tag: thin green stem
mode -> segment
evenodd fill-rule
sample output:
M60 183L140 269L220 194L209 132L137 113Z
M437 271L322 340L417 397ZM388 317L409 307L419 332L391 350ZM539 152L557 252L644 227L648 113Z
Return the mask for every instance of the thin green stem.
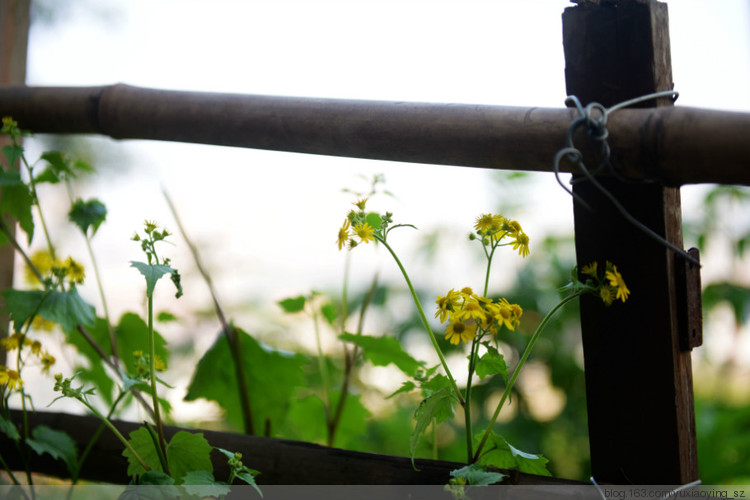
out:
M155 338L153 326L153 295L148 296L148 322L149 344L150 381L155 422L159 439L159 444L162 452L166 457L166 442L164 436L156 385L155 352Z
M535 344L543 330L557 311L569 302L577 298L585 292L584 290L578 290L571 295L563 299L553 308L548 312L534 332L505 389L494 413L473 456L472 462L476 462L478 459L505 402L509 396L514 385Z
M466 404L464 407L466 441L467 449L467 459L468 463L471 463L473 452L473 434L472 427L471 404L472 381L476 366L476 358L478 354L478 349L479 345L478 341L479 337L475 337L472 343L470 352L469 361L466 392L465 390Z
M146 471L151 470L150 466L148 465L127 440L111 422L106 418L94 407L90 404L82 397L76 397L83 404L109 428L115 435L119 439L138 462Z
M55 261L56 259L56 254L54 246L52 243L48 229L41 207L37 193L36 184L34 181L32 169L23 153L20 157L29 175L29 185L34 202L37 207L37 211L39 215L40 222L43 230L50 254ZM14 138L14 144L16 142Z
M314 331L316 340L318 364L322 382L323 390L323 398L325 413L326 424L329 429L328 437L329 445L332 438L330 431L331 417L331 413L329 393L330 389L326 361L323 355L321 337L319 324L319 320L316 308L312 301L315 298L311 296L311 301L310 299L312 314Z
M419 299L408 275L400 260L393 249L387 244L385 240L376 234L375 238L383 244L388 250L396 262L406 282L416 306L421 319L428 334L445 372L448 377L453 389L457 396L461 405L464 406L466 402L458 387L454 378L447 364L445 357L429 324Z

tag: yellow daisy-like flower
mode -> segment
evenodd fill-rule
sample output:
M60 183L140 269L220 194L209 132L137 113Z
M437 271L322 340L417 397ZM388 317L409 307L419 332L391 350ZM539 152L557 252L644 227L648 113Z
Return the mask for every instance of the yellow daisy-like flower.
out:
M339 251L346 245L349 237L349 232L350 222L348 218L346 218L344 223L342 227L339 229L337 242Z
M30 347L32 354L37 356L41 355L42 345L40 341L36 340L31 342Z
M512 244L513 250L518 250L519 254L524 258L530 254L529 245L529 238L524 232L520 232L516 234L515 239Z
M460 294L464 299L465 300L470 300L475 297L476 297L471 287L465 287L461 289Z
M154 360L154 366L156 371L161 372L165 371L166 369L166 364L163 359L162 359L157 355L155 355Z
M0 366L0 385L7 385L10 390L20 390L23 386L23 382L18 371L11 370L4 366Z
M507 221L505 225L504 224L504 229L509 233L515 234L516 233L521 233L523 232L522 227L518 221L512 220L514 221Z
M483 214L477 218L474 227L480 234L487 236L495 236L502 230L503 226L506 222L506 220L502 215L496 214Z
M623 303L626 301L630 293L623 279L621 274L617 270L616 266L612 266L611 270L608 269L605 274L606 279L609 281L609 285L616 290L616 299L620 299Z
M33 265L39 272L43 276L48 276L51 272L53 268L60 266L60 262L53 258L52 254L47 250L39 250L30 255L30 260ZM25 269L24 277L26 282L31 285L36 285L40 284L38 276L27 266Z
M367 197L363 198L362 198L355 202L353 204L359 208L359 210L364 210L368 199Z
M13 333L7 337L0 340L0 345L6 349L6 351L12 351L19 348L19 346L21 343L22 335L19 333Z
M51 367L55 364L56 360L54 356L45 351L42 355L40 361L42 365L42 369L41 372L47 376Z
M467 301L461 309L454 314L455 318L460 321L473 320L480 322L484 322L486 318L486 313L477 300Z
M588 264L583 267L581 271L583 275L588 275L593 277L597 277L598 264L595 260L594 262Z
M600 288L599 293L600 297L607 306L611 305L615 299L615 293L616 295L615 289L607 284L605 284Z
M354 233L360 238L361 242L366 243L374 240L374 234L375 230L369 223L366 222L355 225L353 228Z
M437 307L437 311L434 318L438 318L441 323L445 322L450 312L454 311L460 299L460 294L453 289L451 289L444 297L438 296L436 301Z
M466 323L462 321L456 321L455 323L451 323L447 326L446 331L445 339L454 345L458 345L462 341L467 343L475 338L476 332L476 323Z
M85 271L82 265L75 261L72 257L68 257L63 265L66 275L69 278L71 282L78 284L83 284L85 277Z

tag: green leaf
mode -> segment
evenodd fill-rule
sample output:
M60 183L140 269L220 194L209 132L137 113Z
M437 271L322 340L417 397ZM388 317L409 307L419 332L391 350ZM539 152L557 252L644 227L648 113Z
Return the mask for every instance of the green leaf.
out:
M417 422L409 440L410 453L412 462L412 466L416 469L414 463L415 453L421 437L425 430L433 421L434 418L437 424L454 415L453 411L453 407L459 400L449 386L444 388L426 398L421 402L414 415Z
M328 323L332 325L338 317L339 315L338 309L334 305L330 303L325 303L321 308L321 312L325 318L328 322Z
M216 481L212 473L206 470L189 471L182 479L183 487L188 494L196 496L200 498L213 497L219 498L230 493L231 489L226 483Z
M75 330L78 325L85 326L93 325L96 319L94 307L83 300L78 293L76 287L62 292L50 292L42 303L39 309L39 315L49 321L59 323L65 332L70 332Z
M38 290L27 290L6 289L2 293L5 299L7 310L13 322L15 332L21 332L26 322L33 314L37 313L42 302L45 296L45 292Z
M365 358L377 366L384 366L393 363L407 375L413 377L424 364L417 361L404 351L401 345L395 338L389 337L376 337L346 333L339 336L341 340L353 343L359 346L363 349Z
M376 213L368 213L366 216L366 222L376 231L382 228L382 219L380 215Z
M516 469L521 472L539 475L549 476L551 475L546 466L548 460L541 455L536 455L520 451L509 444L505 438L492 432L486 444L478 463L484 465L489 465L501 469ZM481 433L474 437L477 444L481 438Z
M23 183L21 177L19 173L15 171L8 171L0 169L0 186L15 186L19 185Z
M2 147L2 152L8 161L8 165L11 169L15 167L17 160L20 158L24 151L23 147L16 145L7 145Z
M97 199L92 199L85 202L79 198L72 206L68 216L70 221L78 226L85 235L88 234L88 229L92 228L91 237L95 234L101 224L105 221L107 213L106 206Z
M16 219L22 229L26 234L29 245L33 239L34 229L34 221L32 211L34 200L28 186L23 183L15 185L8 185L2 186L0 198L0 213L8 215Z
M411 381L405 381L400 388L385 398L385 399L389 399L397 395L397 394L409 392L416 388L416 385Z
M140 477L139 484L142 486L161 486L159 487L171 486L175 484L174 478L160 471L151 470L146 472ZM173 492L176 496L178 490L175 488L168 488L168 490Z
M497 472L489 472L485 466L475 463L459 469L454 470L450 472L451 477L465 479L467 485L480 486L490 485L500 483L508 475Z
M258 486L255 481L255 475L257 475L257 471L248 472L240 472L236 474L236 478L237 478L243 481L254 488L258 492L261 497L263 497L263 494L261 490Z
M176 271L172 267L163 265L152 265L136 261L131 261L131 266L134 267L145 277L147 285L147 297L152 297L156 283L160 278L166 274L172 274Z
M279 301L278 303L286 313L294 313L299 312L303 310L307 300L305 296L300 296L293 298L289 298Z
M305 363L305 358L297 354L291 355L272 350L262 346L249 335L237 327L236 329L244 366L247 386L249 390L254 423L258 428L254 431L259 432L266 419L271 421L272 429L277 429L283 424L291 397L296 388L304 384L302 367ZM216 402L225 410L229 423L237 429L243 429L242 410L234 363L226 337L220 332L216 341L200 360L184 400L190 401L202 398Z
M178 321L178 318L173 314L167 311L163 311L159 313L158 314L156 318L157 321L163 323L174 322Z
M178 431L167 444L166 451L167 460L172 477L178 484L188 472L198 470L214 471L210 457L211 447L201 433L192 433L185 431ZM130 433L128 441L142 459L155 471L163 472L154 443L148 431L144 426ZM131 476L141 476L147 472L143 467L134 457L129 449L124 449L123 454L128 460L129 465L126 473Z
M72 475L75 471L77 466L77 453L75 441L66 433L62 431L52 429L43 425L34 428L32 432L32 439L27 439L26 443L39 455L46 453L50 454L53 458L62 460L66 463L68 470Z
M425 397L428 397L446 388L452 389L452 385L450 381L446 376L441 374L437 374L431 378L420 383L420 387Z
M486 343L487 352L477 361L476 370L476 374L480 379L484 379L484 377L493 375L500 374L507 383L508 375L508 366L503 357L496 348Z
M7 419L0 414L0 432L4 433L10 439L17 442L21 437L15 425L12 421Z
M750 288L745 286L729 282L720 282L707 285L703 290L702 297L704 310L708 311L714 308L721 303L728 303L734 313L735 321L739 324L743 323L750 315Z

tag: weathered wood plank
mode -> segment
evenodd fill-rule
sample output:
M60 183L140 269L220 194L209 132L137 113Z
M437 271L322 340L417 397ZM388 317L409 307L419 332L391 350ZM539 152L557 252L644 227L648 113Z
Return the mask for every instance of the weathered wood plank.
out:
M460 463L422 459L416 461L419 471L413 471L410 458L337 449L309 443L223 432L165 426L165 434L168 439L180 430L202 433L212 446L240 452L246 465L259 471L258 484L293 485L334 485L357 484L363 485L434 484L447 484L451 470L462 467ZM110 431L106 430L91 451L80 478L125 485L129 479L126 475L127 463L122 454L124 447ZM63 413L35 412L29 415L29 427L44 425L70 433L80 449L84 448L101 423L94 417L72 415ZM522 485L581 484L580 482L508 471L510 477L505 483ZM46 455L32 457L32 470L60 477L69 477L64 465ZM10 441L4 435L0 435L0 448L7 463L15 470L22 470L22 463ZM229 473L225 456L215 451L212 455L215 478L227 478ZM114 425L126 436L141 425L133 422L113 421ZM17 426L21 426L22 416L20 410L12 410L11 417Z
M302 98L158 90L119 85L98 87L70 88L0 87L0 114L14 116L23 127L38 133L80 133L108 135L120 139L148 139L208 144L382 160L516 170L551 171L554 155L564 146L567 130L576 113L567 109ZM609 118L612 163L625 177L650 179L671 185L706 182L750 184L750 144L745 133L750 127L750 114L672 107L618 111ZM583 139L577 142L586 154L595 152ZM611 91L605 97L616 101L626 94Z
M591 212L578 204L574 207L577 259L580 266L592 261L612 261L622 273L632 293L627 303L605 307L599 299L583 297L581 305L592 471L598 481L623 484L683 484L697 479L697 466L690 352L680 350L681 324L679 303L687 299L678 295L675 270L675 254L657 243L623 218L608 199L588 182L575 184L574 192L592 206ZM644 94L672 88L666 3L646 0L597 4L583 3L565 10L563 17L567 88L584 102L597 101L607 106ZM624 183L613 179L602 179L602 183L634 217L678 247L682 248L680 189L653 184Z

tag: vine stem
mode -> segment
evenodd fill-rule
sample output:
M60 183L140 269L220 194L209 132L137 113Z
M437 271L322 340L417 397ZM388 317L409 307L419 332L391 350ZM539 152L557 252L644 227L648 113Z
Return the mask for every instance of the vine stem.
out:
M466 402L458 387L454 378L448 367L445 357L430 326L418 297L410 279L403 265L393 249L388 244L383 238L376 234L373 236L386 247L396 262L408 286L424 326L430 338L434 348L446 373L454 391L458 398L461 405L465 406Z
M166 459L166 445L160 413L159 404L157 393L156 381L155 358L155 338L153 326L153 295L149 295L148 300L148 322L149 344L150 357L149 361L150 365L150 378L154 415L154 419L156 424L159 441L159 446Z
M550 310L536 329L531 338L525 350L504 391L491 420L479 443L472 459L472 463L477 461L486 442L505 402L509 396L512 389L537 340L548 323L557 311L569 302L577 298L585 292L585 290L580 290L561 300L554 308Z

